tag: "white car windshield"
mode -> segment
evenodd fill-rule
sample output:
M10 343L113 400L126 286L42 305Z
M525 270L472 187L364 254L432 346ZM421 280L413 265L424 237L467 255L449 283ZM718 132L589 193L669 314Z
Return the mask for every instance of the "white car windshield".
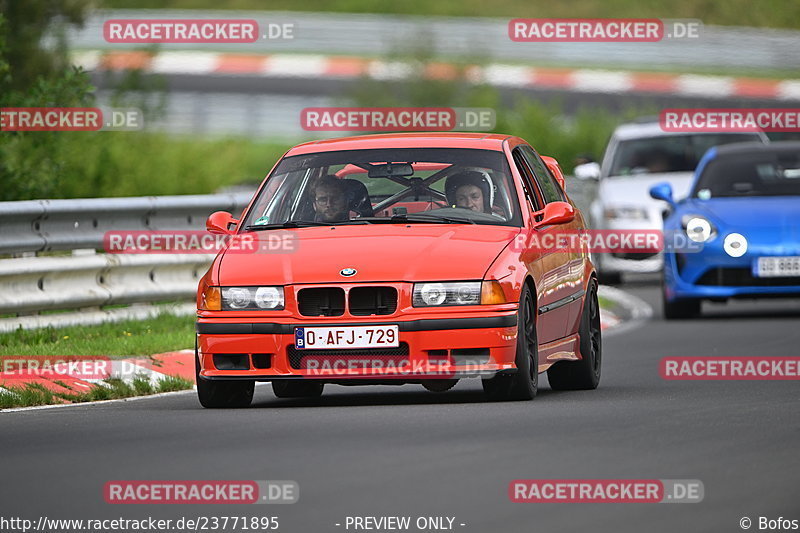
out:
M633 175L678 172L693 172L705 152L711 147L736 142L761 141L761 137L752 133L732 134L707 134L673 135L631 139L619 142L608 176L629 176Z

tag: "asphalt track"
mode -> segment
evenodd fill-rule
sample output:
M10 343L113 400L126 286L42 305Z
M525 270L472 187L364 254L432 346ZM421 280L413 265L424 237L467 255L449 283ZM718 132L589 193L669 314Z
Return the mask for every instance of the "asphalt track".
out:
M625 287L654 306L654 318L642 326L605 337L603 378L598 391L553 393L545 383L533 403L486 403L476 381L463 382L449 393L436 395L416 386L359 388L329 387L319 401L277 400L269 387L258 387L253 407L245 410L202 410L191 393L128 402L0 414L0 517L117 518L278 515L282 532L344 531L345 516L455 516L456 532L504 532L613 531L617 532L740 531L739 518L750 516L757 532L759 517L800 519L800 389L797 382L759 381L700 382L664 381L659 377L658 362L663 356L750 355L776 356L799 355L798 301L739 302L728 307L709 306L703 320L666 322L661 317L655 285L639 283ZM101 492L106 481L144 479L296 480L300 486L300 501L294 505L224 506L108 505ZM705 501L691 504L511 504L507 492L510 480L547 479L700 479L705 485Z

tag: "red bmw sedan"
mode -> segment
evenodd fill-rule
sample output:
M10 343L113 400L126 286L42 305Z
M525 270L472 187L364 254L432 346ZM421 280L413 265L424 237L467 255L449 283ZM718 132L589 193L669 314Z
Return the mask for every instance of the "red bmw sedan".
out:
M199 284L197 300L197 391L204 407L241 407L251 404L255 381L270 381L277 397L319 397L325 385L420 384L431 391L444 392L462 378L480 378L487 397L494 400L531 400L537 393L539 374L545 372L553 389L595 389L601 375L601 335L595 270L587 249L545 248L539 244L563 231L578 232L585 229L584 218L565 193L563 176L555 159L540 156L527 142L514 136L464 133L419 133L362 136L311 142L294 147L276 164L238 220L225 211L212 214L206 224L210 232L230 235L229 246L219 254Z

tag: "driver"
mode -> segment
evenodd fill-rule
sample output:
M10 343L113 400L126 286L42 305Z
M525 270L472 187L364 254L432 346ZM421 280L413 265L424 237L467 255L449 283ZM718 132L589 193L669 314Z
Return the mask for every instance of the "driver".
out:
M493 189L484 173L470 170L457 173L448 177L445 187L445 192L448 202L452 206L490 214L492 210Z
M315 220L325 222L341 222L349 220L348 200L344 185L338 177L331 175L327 175L320 178L316 183L314 190L314 207L316 214Z

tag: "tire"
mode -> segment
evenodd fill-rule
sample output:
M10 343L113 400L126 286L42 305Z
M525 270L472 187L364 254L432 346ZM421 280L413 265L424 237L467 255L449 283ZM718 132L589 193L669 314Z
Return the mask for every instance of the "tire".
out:
M526 283L521 294L517 321L518 329L515 362L518 371L513 374L500 374L488 379L482 380L483 390L488 399L495 401L524 401L531 400L536 396L538 388L538 341L536 331L535 309L530 288Z
M664 318L668 320L681 319L688 319L696 317L701 314L701 300L697 299L676 299L670 302L667 298L664 283L662 280L662 310Z
M279 398L306 398L321 397L324 387L324 383L320 381L299 379L297 380L278 380L272 381L272 386L275 396Z
M608 285L621 285L623 280L622 279L622 274L619 272L608 272L604 273L602 272L598 272L598 277L601 284Z
M196 349L195 353L196 383L199 402L204 408L240 408L249 406L252 402L254 391L255 381L228 381L208 380L199 376L200 368L199 357Z
M591 390L597 388L601 377L602 355L602 337L600 321L599 305L597 295L597 284L593 279L584 301L579 330L580 348L583 359L576 361L560 361L551 366L547 371L549 384L553 390Z

